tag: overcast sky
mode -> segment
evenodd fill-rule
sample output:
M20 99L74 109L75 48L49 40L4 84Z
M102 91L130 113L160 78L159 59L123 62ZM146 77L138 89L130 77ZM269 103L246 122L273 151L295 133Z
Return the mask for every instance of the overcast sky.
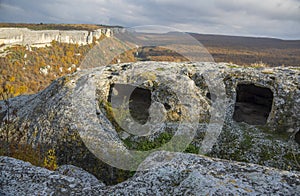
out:
M45 0L0 0L0 22L52 23L91 23L113 25L120 25L126 27L131 27L141 25L163 25L176 28L188 32L251 36L273 37L287 39L300 39L300 0Z

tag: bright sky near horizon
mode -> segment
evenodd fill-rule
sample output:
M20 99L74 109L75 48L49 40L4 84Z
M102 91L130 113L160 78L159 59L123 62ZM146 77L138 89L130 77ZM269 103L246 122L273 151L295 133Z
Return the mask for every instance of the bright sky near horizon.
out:
M126 27L130 27L144 25L162 25L179 29L183 31L210 34L219 34L262 37L273 37L285 39L300 39L300 0L213 0L209 1L203 0L192 0L188 1L176 0L88 0L84 1L80 0L46 0L0 0L0 22L53 23L88 23L112 25L118 25Z

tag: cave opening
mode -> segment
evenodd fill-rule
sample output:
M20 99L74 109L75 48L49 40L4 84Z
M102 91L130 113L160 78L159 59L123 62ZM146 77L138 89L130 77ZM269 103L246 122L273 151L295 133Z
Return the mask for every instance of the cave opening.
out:
M233 118L236 122L244 122L251 125L264 125L266 124L273 105L273 92L269 88L256 86L255 84L238 84L236 90L237 95L236 96L236 100L234 113Z
M300 146L300 128L297 133L295 135L295 140Z
M129 109L130 114L132 118L136 121L141 124L145 124L148 120L149 116L149 110L151 103L151 92L150 90L134 86L135 85L125 84L113 84L112 86L111 84L108 100L111 104L112 96L114 96L114 101L117 103L114 103L114 107L117 108L122 108L124 104L128 104L123 101L129 101ZM128 99L128 94L129 96L129 100ZM118 111L122 112L121 110Z

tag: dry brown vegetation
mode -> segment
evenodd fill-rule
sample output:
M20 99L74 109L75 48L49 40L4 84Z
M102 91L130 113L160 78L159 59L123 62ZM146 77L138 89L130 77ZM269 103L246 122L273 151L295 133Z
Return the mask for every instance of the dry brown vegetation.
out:
M23 46L16 46L8 49L8 54L4 57L0 57L0 94L5 92L11 96L16 96L22 94L30 94L38 92L46 87L55 79L69 73L76 71L76 68L83 59L86 53L91 49L92 45L80 46L76 44L64 44L53 41L51 46L43 48L36 48L32 47L30 51ZM47 74L42 73L43 70L47 70Z

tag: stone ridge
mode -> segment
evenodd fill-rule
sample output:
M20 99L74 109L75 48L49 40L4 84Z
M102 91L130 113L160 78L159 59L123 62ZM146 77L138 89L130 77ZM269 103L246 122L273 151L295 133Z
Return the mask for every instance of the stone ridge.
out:
M218 195L230 194L235 195L245 194L256 195L266 194L279 195L297 195L300 191L300 173L284 171L252 164L240 163L217 159L213 159L203 156L190 154L163 152L156 152L147 158L141 167L146 167L149 165L156 165L156 167L146 171L137 173L131 178L126 181L113 186L106 186L90 174L79 168L69 165L64 165L56 171L50 171L46 169L33 166L26 162L7 157L0 157L0 166L1 176L0 181L1 187L0 194L5 195L72 195L76 194L93 195L205 195L209 194ZM166 162L166 157L169 157Z
M300 108L300 72L299 68L288 67L284 68L279 67L275 68L249 68L241 67L224 63L203 63L199 62L193 63L148 62L139 62L135 63L130 63L111 65L81 71L58 79L52 83L49 87L35 95L25 95L10 99L12 107L17 110L18 120L22 120L25 116L30 117L30 121L38 117L34 109L40 105L44 110L43 114L50 112L60 113L64 117L63 111L52 111L54 106L68 109L71 99L69 95L82 85L86 85L80 81L86 78L94 78L97 85L96 93L99 93L97 99L108 100L110 85L119 80L128 83L128 78L133 71L140 71L149 75L143 75L139 78L142 88L149 88L146 83L160 82L159 79L155 74L163 75L168 73L172 70L173 74L185 75L189 77L201 91L205 97L209 90L202 76L205 71L209 73L216 79L222 79L225 85L226 95L229 100L228 107L229 116L232 117L234 112L234 103L236 99L236 89L238 84L254 84L258 86L269 88L274 93L273 107L264 127L272 131L282 133L296 133L300 126L300 113L298 112ZM3 101L0 101L0 113L6 111L6 107ZM39 115L39 120L43 116Z

